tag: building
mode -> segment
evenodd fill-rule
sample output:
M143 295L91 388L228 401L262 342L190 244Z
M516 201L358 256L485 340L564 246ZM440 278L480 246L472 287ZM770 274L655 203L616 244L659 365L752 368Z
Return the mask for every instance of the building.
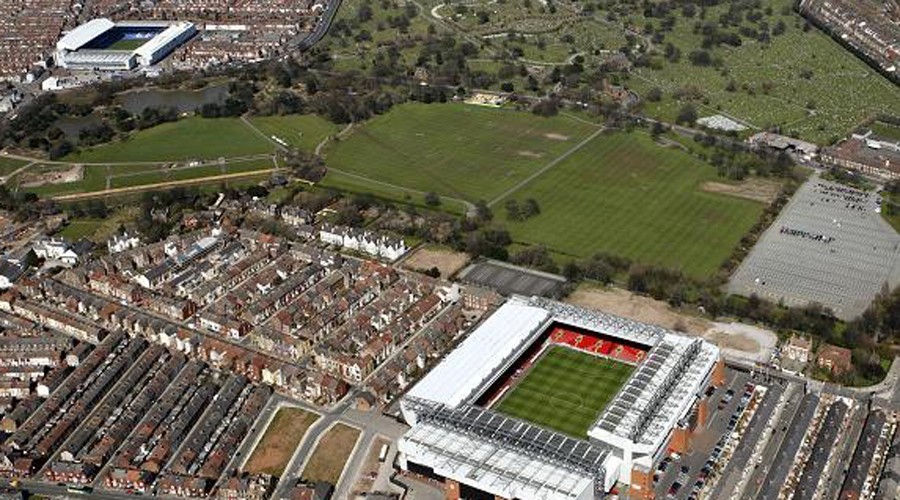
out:
M502 306L401 399L401 412L411 428L398 442L400 467L444 482L447 499L467 496L466 490L503 498L584 500L601 497L619 482L630 485L631 498L653 498L652 470L670 450L685 452L694 429L706 422L706 387L724 383L724 369L717 347L702 340L688 338L662 328L543 299L515 297ZM581 439L508 415L490 406L515 384L515 373L528 369L553 344L633 365L633 371Z
M52 238L39 241L34 244L33 249L37 257L41 259L57 261L63 265L72 266L77 265L79 256L67 241L63 239L56 239Z
M810 359L810 355L812 347L811 340L807 337L800 335L793 334L784 347L783 350L784 358L801 363L807 363Z
M852 354L850 350L845 348L840 347L829 344L824 344L817 354L816 364L820 367L830 370L833 374L838 375L849 371L852 367Z
M859 134L854 134L834 146L823 149L821 155L821 159L823 163L859 172L865 175L876 177L889 181L900 179L900 142L884 139L875 135L869 130Z
M0 259L0 290L4 290L10 288L23 272L24 270L20 265L4 259Z
M108 252L111 254L117 253L137 248L141 243L137 235L130 234L126 231L120 235L119 234L115 235L107 241Z
M57 65L67 69L105 71L129 71L139 67L149 67L159 62L178 47L186 42L198 32L193 23L182 21L126 21L114 22L106 18L98 18L81 25L65 34L57 43L55 57Z

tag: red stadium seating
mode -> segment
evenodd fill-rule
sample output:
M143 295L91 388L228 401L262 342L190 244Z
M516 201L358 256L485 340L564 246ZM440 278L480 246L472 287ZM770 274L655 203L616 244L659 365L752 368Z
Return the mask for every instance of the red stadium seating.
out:
M556 344L567 345L576 349L590 353L597 354L632 364L640 362L646 354L646 350L626 345L608 337L600 338L596 336L577 332L561 327L556 327L549 337L549 341Z

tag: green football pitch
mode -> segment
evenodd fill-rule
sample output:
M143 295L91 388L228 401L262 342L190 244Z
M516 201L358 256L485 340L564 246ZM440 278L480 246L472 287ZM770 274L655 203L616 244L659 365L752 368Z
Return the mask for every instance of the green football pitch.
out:
M634 366L559 346L551 346L533 365L522 380L509 391L494 409L498 411L579 438L585 438L590 427L634 370Z

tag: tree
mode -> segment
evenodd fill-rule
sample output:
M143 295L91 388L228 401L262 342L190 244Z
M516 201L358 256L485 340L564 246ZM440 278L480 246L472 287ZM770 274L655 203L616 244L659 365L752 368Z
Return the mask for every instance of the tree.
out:
M695 123L698 117L696 109L693 104L689 103L682 107L677 116L676 123L682 124L682 123L686 124L691 125Z
M433 207L439 206L441 203L441 199L436 193L432 192L427 192L424 196L424 201L426 205Z
M513 199L510 199L505 202L505 207L508 220L517 221L523 220L522 212L517 201Z
M525 219L527 219L540 214L541 211L537 201L532 198L527 198L523 203L520 210L521 216Z

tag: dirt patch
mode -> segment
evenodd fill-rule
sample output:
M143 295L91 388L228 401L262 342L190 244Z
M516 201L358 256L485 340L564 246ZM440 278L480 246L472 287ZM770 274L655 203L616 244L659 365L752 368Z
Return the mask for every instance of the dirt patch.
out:
M404 263L405 267L412 270L425 271L436 267L440 272L440 278L449 278L469 263L469 257L467 254L443 249L423 247L415 251Z
M639 296L622 289L604 289L588 287L579 287L566 301L588 309L598 310L643 322L659 325L673 330L682 331L695 335L701 335L711 327L712 323L702 318L695 317L674 311L668 304L646 297Z
M758 352L761 344L752 338L746 336L729 334L718 330L712 329L703 337L707 340L716 344L721 348L728 349L732 349L749 353L754 353Z
M84 167L80 165L75 165L70 167L51 167L43 166L30 169L20 174L20 187L27 188L31 188L53 184L60 184L78 182L82 180L84 176Z
M312 454L302 474L302 479L306 481L325 481L336 485L339 481L340 477L360 434L358 430L343 424L336 424L321 438L315 450Z
M283 473L294 452L308 429L318 418L316 414L297 408L283 408L278 411L268 427L243 468L244 471L256 474L263 473L280 477Z
M373 491L375 483L381 464L378 459L382 446L386 445L390 446L390 441L380 437L373 441L370 447L364 463L360 471L355 485L353 491L358 494L362 494Z
M546 133L548 134L544 134L544 137L552 140L563 141L567 141L571 138L570 137L565 135L554 133Z
M701 189L707 192L723 194L765 203L771 203L777 196L781 190L781 184L776 181L759 178L753 178L735 183L725 183L712 181L703 183Z
M520 150L516 152L520 156L521 156L529 158L539 158L543 157L543 154L531 151L525 150Z
M622 289L605 289L589 287L579 287L566 301L584 308L598 310L639 321L658 325L693 336L700 336L732 355L751 360L764 361L777 343L777 336L771 331L747 324L714 322L677 311L664 302L637 295Z

